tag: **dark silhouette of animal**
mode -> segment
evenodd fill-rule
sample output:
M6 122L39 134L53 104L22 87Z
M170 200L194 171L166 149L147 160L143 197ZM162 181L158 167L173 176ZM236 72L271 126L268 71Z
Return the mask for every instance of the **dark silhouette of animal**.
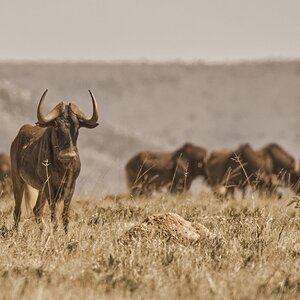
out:
M268 155L272 162L272 173L277 179L281 186L290 187L297 195L300 191L300 172L297 168L295 159L284 149L276 143L271 143L261 149L260 151L265 153L265 155Z
M9 155L2 153L0 155L0 198L2 198L6 196L11 194L12 190L11 173L11 164Z
M128 186L131 196L144 195L149 195L155 191L159 191L163 188L167 188L170 193L180 193L189 190L194 179L198 176L204 176L206 179L205 165L205 161L207 154L207 150L201 147L196 146L190 143L186 143L180 148L173 152L160 153L152 152L143 152L139 153L130 159L125 168Z
M80 172L81 165L77 145L78 132L81 127L92 128L97 127L98 114L97 105L93 95L89 90L92 99L93 109L92 117L88 118L74 103L65 104L64 102L59 103L48 115L43 115L43 105L47 90L43 94L38 105L36 126L28 125L23 126L12 143L11 148L11 164L13 187L15 202L14 216L15 226L17 229L20 218L22 197L25 192L25 201L29 201L31 187L39 191L36 203L33 210L37 223L41 226L43 209L47 199L50 206L51 214L51 219L56 230L57 226L56 205L59 200L63 201L64 205L62 216L64 229L67 232L69 220L69 208L71 200L75 187L76 180Z
M206 167L206 172L208 177L208 181L210 185L216 193L224 196L233 195L236 188L241 189L244 195L247 187L250 186L261 191L265 190L270 192L273 191L276 193L276 188L277 182L272 173L272 161L265 151L254 151L252 147L248 144L242 144L236 151L229 150L215 151L211 153L207 160Z
M262 152L266 154L264 155L268 155L272 162L272 174L276 175L281 181L283 184L288 185L294 181L295 175L296 163L294 158L284 149L276 143L271 143L266 146L260 150Z

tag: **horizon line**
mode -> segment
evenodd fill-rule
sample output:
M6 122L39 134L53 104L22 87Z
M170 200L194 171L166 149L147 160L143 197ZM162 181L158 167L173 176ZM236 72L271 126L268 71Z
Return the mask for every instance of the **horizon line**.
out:
M122 64L135 64L158 65L176 64L187 65L233 65L248 64L255 63L253 64L274 63L285 63L300 62L300 56L298 57L276 57L254 58L238 59L216 60L192 59L168 59L170 60L146 59L142 58L138 59L63 59L13 59L15 58L4 59L0 58L0 63L23 64L29 63L36 64L102 64L109 64L113 65Z

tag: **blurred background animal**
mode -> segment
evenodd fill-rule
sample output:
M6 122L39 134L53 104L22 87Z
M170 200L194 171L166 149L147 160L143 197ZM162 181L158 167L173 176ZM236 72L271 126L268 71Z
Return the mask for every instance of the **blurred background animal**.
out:
M188 143L187 143L178 149L172 152L140 152L129 160L125 167L128 187L131 195L135 196L140 195L149 195L155 191L159 191L163 188L165 188L172 193L180 193L189 190L194 179L199 176L206 178L205 162L207 154L207 149Z
M276 175L279 179L285 186L289 186L296 183L298 176L296 170L296 162L294 158L281 146L276 143L271 143L263 147L260 151L266 156L268 156L271 161L272 165L272 174Z
M272 161L265 151L255 151L248 143L240 145L237 150L229 150L213 151L209 156L206 165L206 170L209 184L216 193L226 196L234 196L235 189L240 189L244 196L249 185L253 190L266 191L270 193L276 192L277 182L272 175Z

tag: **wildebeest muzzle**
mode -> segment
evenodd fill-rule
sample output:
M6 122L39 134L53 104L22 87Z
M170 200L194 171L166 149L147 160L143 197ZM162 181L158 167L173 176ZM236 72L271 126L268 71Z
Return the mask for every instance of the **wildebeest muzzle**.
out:
M69 148L68 149L60 150L58 155L58 159L62 162L68 162L72 160L76 157L77 153L76 153L75 149Z

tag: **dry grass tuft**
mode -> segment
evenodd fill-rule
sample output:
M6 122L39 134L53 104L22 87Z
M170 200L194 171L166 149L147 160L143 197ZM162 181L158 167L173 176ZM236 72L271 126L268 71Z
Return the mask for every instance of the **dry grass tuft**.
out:
M33 219L22 219L18 233L12 233L12 202L8 200L0 202L0 299L97 299L101 298L110 299L185 299L299 299L300 293L300 219L299 210L292 205L288 206L290 198L280 200L262 199L219 201L211 194L191 195L187 194L179 197L165 196L142 199L116 201L100 199L96 202L92 201L75 200L72 204L70 231L66 236L61 228L53 234L50 224L49 208L45 214L45 229L41 234ZM148 217L153 215L168 216L167 212L177 213L192 224L201 223L211 232L224 238L222 246L206 243L181 244L165 238L153 239L150 235L145 242L123 244L118 241L130 229L146 220L151 223L153 219Z
M148 217L141 223L132 227L128 231L123 234L119 240L122 244L127 245L138 242L151 242L158 239L167 242L173 242L184 245L194 245L206 241L213 242L218 240L217 236L209 231L206 227L199 223L192 223L187 221L177 214L168 212L169 213L157 214Z

